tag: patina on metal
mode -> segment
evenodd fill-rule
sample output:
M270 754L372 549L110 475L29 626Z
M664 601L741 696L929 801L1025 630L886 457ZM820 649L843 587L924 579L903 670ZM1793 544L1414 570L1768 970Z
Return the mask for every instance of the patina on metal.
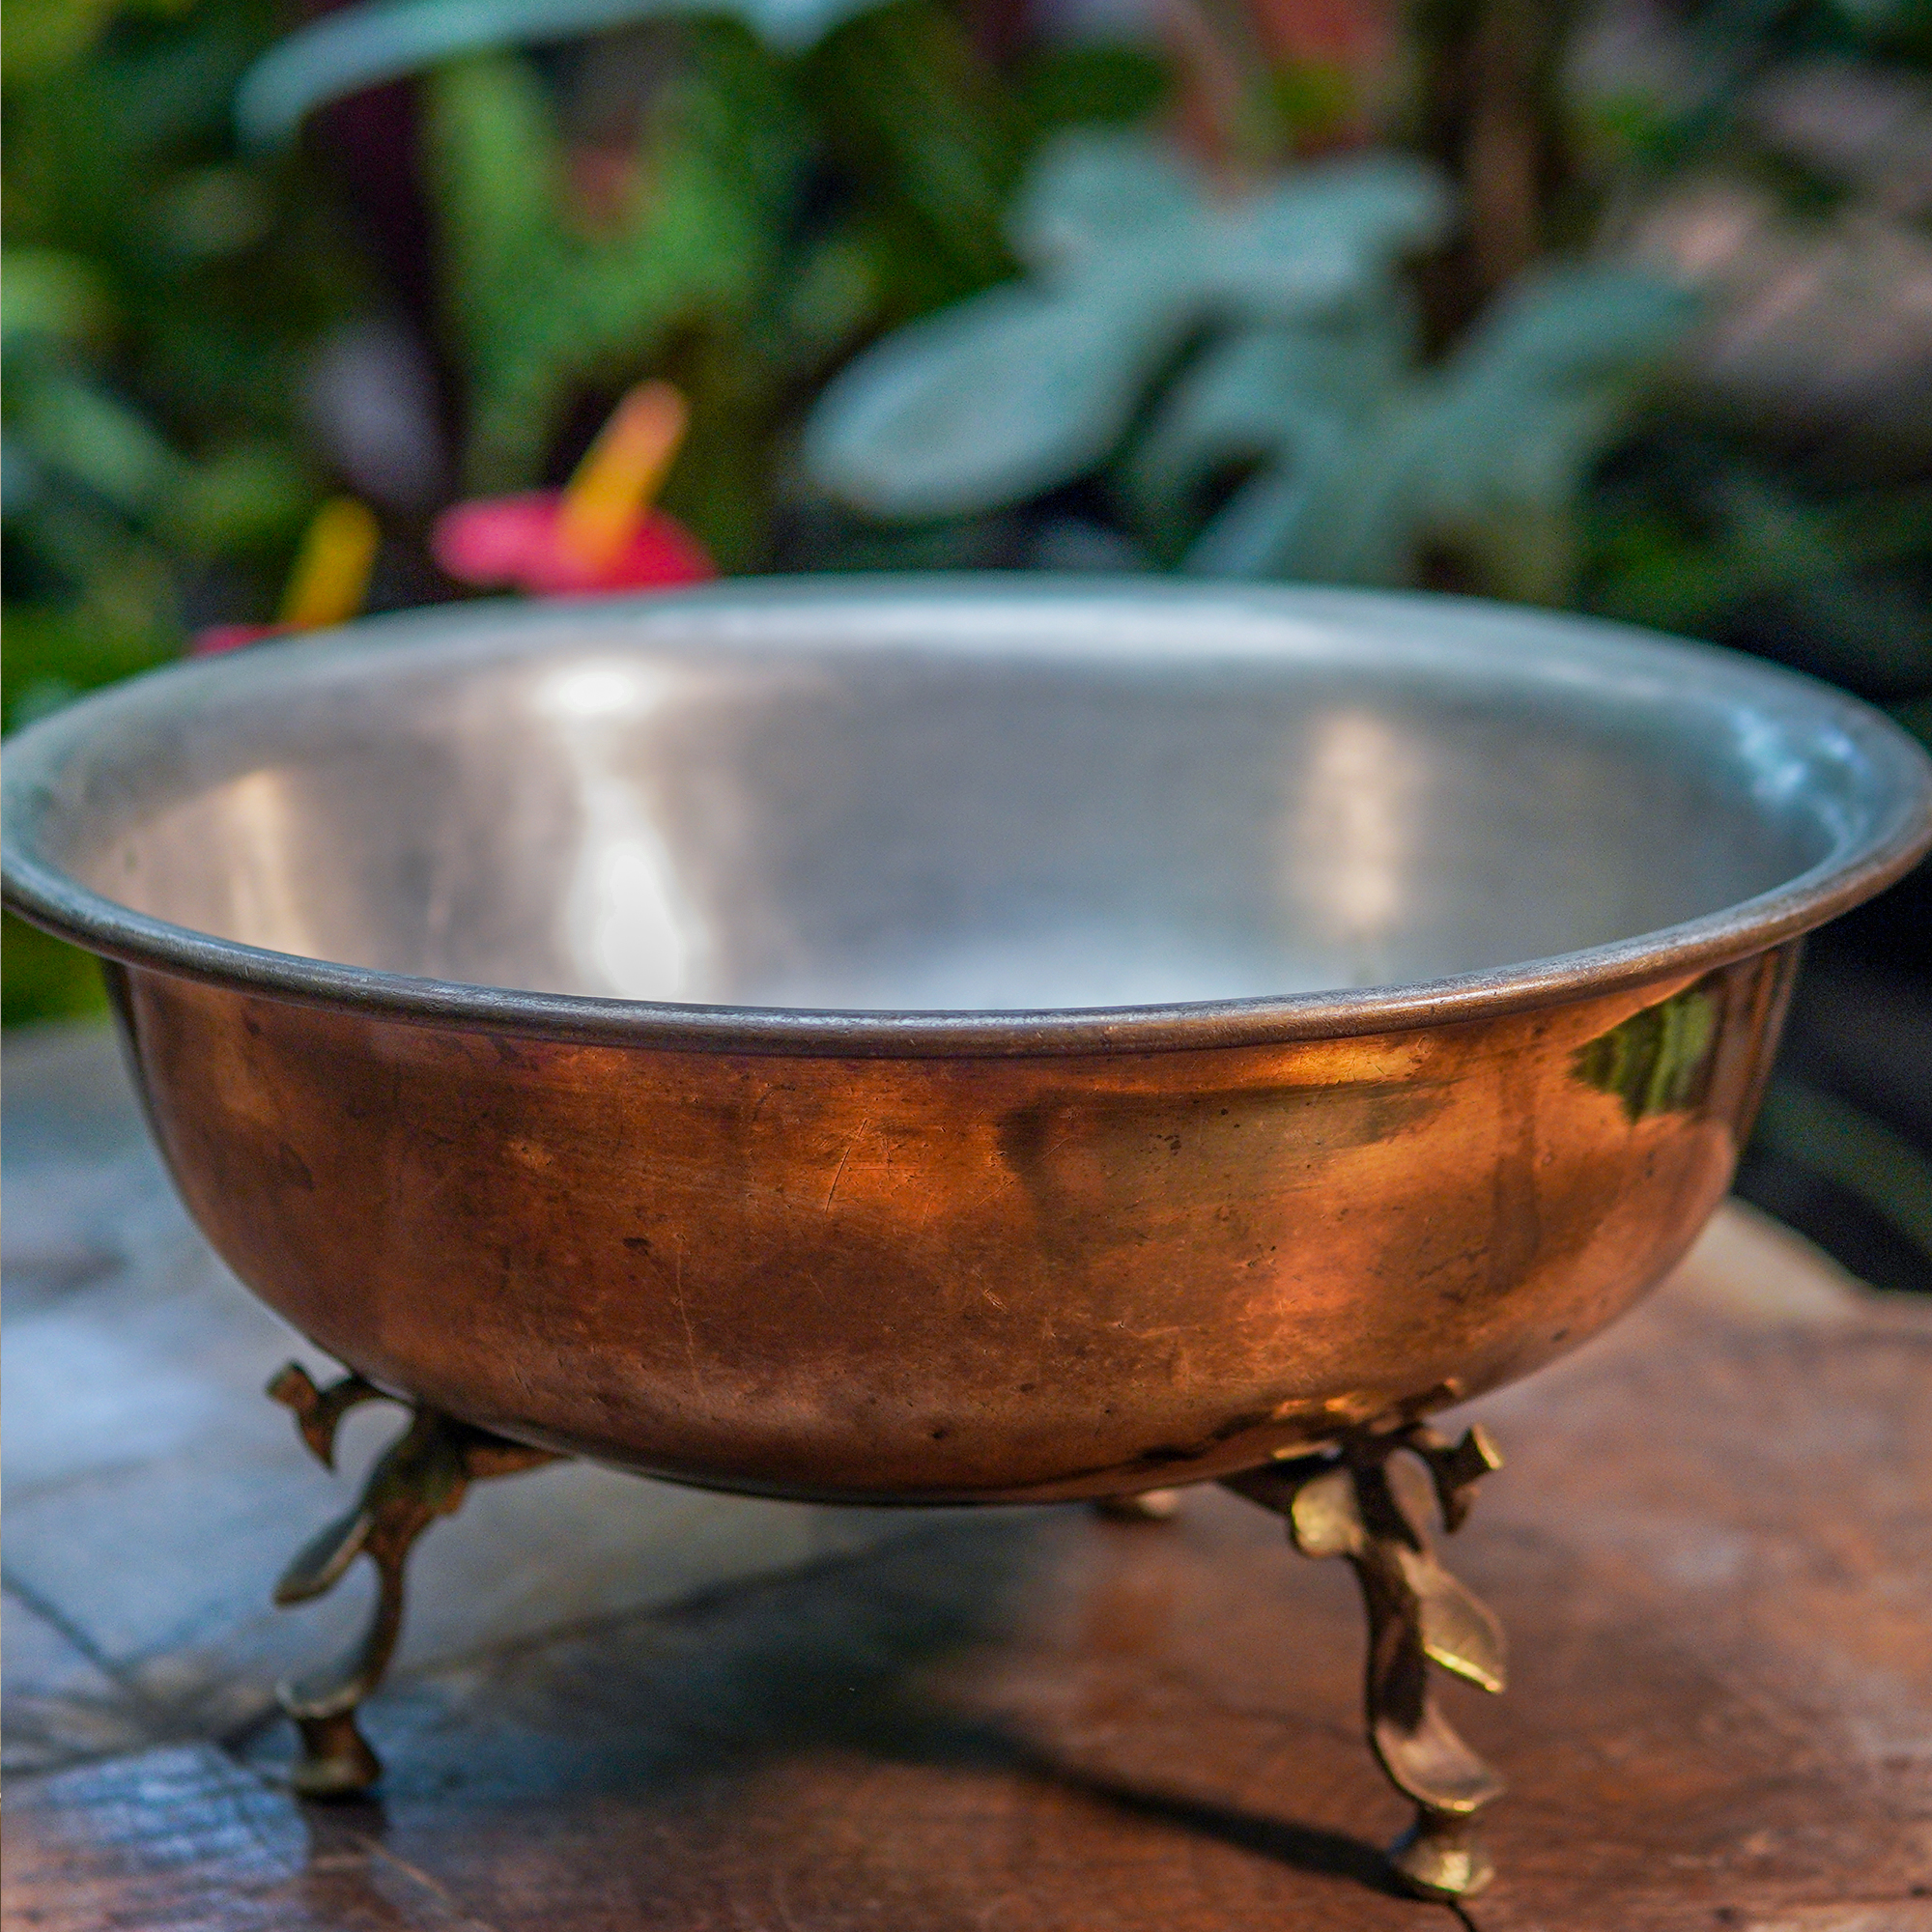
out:
M277 1700L297 1724L301 1747L291 1780L301 1795L317 1798L354 1797L369 1789L381 1776L381 1762L359 1729L355 1712L381 1685L403 1629L406 1563L416 1541L438 1517L456 1513L471 1482L528 1469L554 1460L550 1453L510 1442L416 1405L409 1427L375 1462L354 1508L317 1533L288 1565L273 1591L278 1607L310 1601L333 1589L358 1554L368 1557L378 1577L378 1594L363 1633L335 1663L278 1686ZM294 1411L302 1441L325 1466L333 1469L336 1433L345 1414L365 1402L385 1399L384 1393L354 1373L319 1389L305 1370L291 1362L270 1383L268 1394Z
M1454 600L1199 585L981 580L729 585L639 602L431 612L162 672L84 701L19 736L5 771L6 902L104 956L156 1136L190 1210L243 1282L369 1384L489 1436L688 1481L782 1495L886 1502L1105 1499L1342 1453L1329 1498L1352 1497L1386 1642L1425 1616L1392 1595L1418 1548L1383 1511L1366 1443L1575 1349L1662 1278L1722 1197L1767 1074L1803 934L1897 878L1932 843L1932 762L1889 721L1839 694L1752 661L1571 618ZM1405 1664L1383 1689L1379 1747L1404 1776ZM1439 1818L1423 1833L1439 1877L1462 1855ZM414 1474L393 1536L434 1510Z

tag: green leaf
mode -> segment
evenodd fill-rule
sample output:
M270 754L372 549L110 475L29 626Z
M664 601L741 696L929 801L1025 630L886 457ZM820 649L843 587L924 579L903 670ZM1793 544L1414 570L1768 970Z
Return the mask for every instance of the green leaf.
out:
M1149 47L1122 43L1077 42L1055 46L1036 55L1022 71L1017 84L1029 117L1044 129L1142 122L1158 111L1173 88L1173 75L1169 64Z
M1057 300L1020 285L1005 285L907 327L849 365L822 393L808 425L802 452L812 479L836 498L880 520L914 522L967 516L1032 497L1099 464L1123 432L1152 373L1170 356L1190 323L1184 296L1125 273L1075 300Z
M244 146L272 147L288 139L311 111L329 100L470 54L596 33L653 17L708 14L738 18L777 48L795 51L813 44L831 29L878 0L368 0L323 16L291 35L250 69L236 96L236 121Z
M750 325L775 269L780 234L788 216L798 148L794 113L769 62L744 38L720 29L696 39L692 71L673 83L646 129L634 203L616 233L587 237L566 224L556 129L534 71L515 56L490 56L452 65L433 77L429 97L430 153L443 211L443 268L472 385L468 481L475 489L525 487L536 480L564 404L581 387L623 387L683 334L741 329ZM704 397L696 397L695 439L706 433ZM742 129L762 124L764 139L748 145Z
M0 59L10 85L31 84L72 66L91 50L117 10L118 0L10 0L0 14Z
M1114 273L1122 258L1138 260L1153 245L1202 226L1208 213L1204 185L1164 143L1138 132L1074 128L1046 144L1035 157L1008 216L1014 251L1039 279L1063 284L1089 274Z
M1188 568L1206 575L1246 577L1270 575L1279 559L1304 547L1303 520L1320 509L1323 496L1314 483L1346 463L1362 425L1382 409L1408 375L1417 334L1406 303L1393 299L1334 327L1249 328L1222 337L1178 379L1121 473L1121 489L1133 521L1163 553L1177 556L1206 524L1210 527L1188 559ZM1253 479L1210 524L1215 490L1241 478Z
M1442 240L1453 208L1447 188L1432 167L1401 156L1374 155L1327 161L1296 170L1249 207L1216 220L1207 260L1210 288L1223 311L1253 319L1289 320L1336 315L1359 306L1398 300L1392 276L1402 260Z
M6 650L0 658L0 701L6 732L17 729L46 709L48 695L64 693L70 697L164 663L174 656L180 640L168 631L117 625L87 610L36 608L9 602L5 616Z
M8 1027L58 1019L91 1017L107 1011L99 959L30 925L10 914L0 915L0 1020Z
M281 554L293 547L321 495L312 476L295 457L276 443L252 441L231 447L195 469L164 506L160 526L183 551L196 557L233 557L248 554Z
M849 20L799 66L799 84L823 136L825 163L843 179L859 213L890 240L881 292L889 318L899 322L976 292L1011 273L1013 263L1002 233L1002 216L1021 168L1026 131L1015 117L1009 97L947 8L930 0L900 0Z
M1624 271L1578 267L1548 270L1519 285L1439 372L1405 371L1390 359L1403 329L1387 303L1379 321L1366 308L1339 319L1342 342L1354 330L1354 355L1277 347L1177 398L1179 419L1155 428L1155 445L1188 452L1197 469L1217 453L1241 411L1274 439L1275 454L1208 524L1185 560L1193 573L1381 584L1414 582L1426 556L1447 553L1463 565L1477 588L1533 602L1567 598L1577 567L1577 513L1587 472L1627 419L1633 401L1690 322L1691 300L1670 285ZM1149 498L1156 516L1167 506L1157 486Z
M1903 700L1932 684L1932 633L1914 573L1932 530L1932 497L1920 486L1861 489L1820 499L1799 494L1760 463L1721 448L1680 440L1653 446L1643 474L1603 493L1591 506L1596 545L1588 606L1606 615L1724 639L1749 620L1761 636L1768 612L1787 660L1881 702Z
M114 324L115 306L109 281L99 265L75 252L48 247L7 248L0 270L0 334L10 356L30 345L57 345L71 349L96 349L103 344Z
M808 423L802 452L812 480L839 501L884 521L978 515L1016 503L1100 466L1120 443L1153 380L1206 321L1292 322L1322 327L1400 306L1392 276L1400 257L1440 230L1447 199L1433 174L1414 163L1379 158L1312 167L1232 211L1213 209L1201 185L1166 148L1141 135L1077 129L1051 142L1036 159L1010 217L1014 245L1035 278L1004 285L895 333L854 360L821 396ZM1145 493L1150 503L1182 493L1151 473ZM1218 438L1228 381L1210 381Z
M184 479L185 465L137 412L87 378L57 368L26 377L14 405L12 418L24 444L41 463L80 482L128 516L150 513Z
M1768 1090L1755 1135L1761 1145L1833 1181L1872 1208L1926 1257L1932 1260L1932 1161L1881 1121L1852 1103L1781 1073Z

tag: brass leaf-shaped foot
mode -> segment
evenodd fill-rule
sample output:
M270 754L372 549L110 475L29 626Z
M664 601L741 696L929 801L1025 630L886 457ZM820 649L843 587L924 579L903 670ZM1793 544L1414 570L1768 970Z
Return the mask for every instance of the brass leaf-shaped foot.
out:
M357 1797L372 1787L382 1775L381 1762L359 1730L353 1710L317 1718L296 1717L301 1750L290 1779L291 1786L302 1797L323 1800ZM287 1709L287 1692L281 1696Z
M1493 1866L1474 1829L1475 1815L1505 1789L1500 1778L1452 1729L1434 1702L1427 1667L1432 1662L1493 1692L1506 1686L1504 1633L1494 1615L1437 1562L1430 1537L1389 1477L1389 1462L1397 1453L1412 1453L1430 1473L1444 1528L1453 1531L1466 1517L1472 1486L1501 1461L1484 1431L1475 1427L1453 1444L1422 1425L1352 1435L1337 1448L1228 1479L1227 1487L1287 1519L1292 1539L1303 1554L1348 1559L1360 1582L1370 1629L1364 1701L1371 1747L1389 1780L1417 1804L1416 1822L1388 1854L1406 1887L1424 1896L1452 1899L1471 1896L1490 1882Z
M1406 1887L1422 1897L1457 1899L1474 1896L1489 1885L1494 1874L1493 1862L1470 1817L1434 1811L1419 1806L1415 1823L1388 1851L1389 1861Z
M414 1543L437 1517L455 1513L472 1482L554 1461L552 1453L524 1447L418 1405L407 1430L377 1459L355 1508L311 1538L283 1572L273 1601L283 1606L314 1599L331 1590L358 1554L368 1556L378 1573L378 1599L362 1634L337 1662L278 1687L277 1701L298 1725L302 1748L290 1781L307 1798L356 1797L376 1783L383 1767L356 1724L356 1709L381 1685L403 1628L405 1567ZM362 1402L382 1398L382 1392L354 1374L322 1390L299 1366L291 1364L270 1383L269 1393L295 1412L299 1435L319 1461L332 1469L335 1436L344 1413Z

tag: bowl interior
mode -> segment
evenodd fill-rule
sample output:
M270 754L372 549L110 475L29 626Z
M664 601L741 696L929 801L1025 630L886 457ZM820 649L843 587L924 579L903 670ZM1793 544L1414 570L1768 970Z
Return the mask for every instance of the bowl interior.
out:
M382 643L289 644L207 672L161 727L134 702L88 749L88 811L49 815L43 844L83 883L122 905L220 937L302 956L482 985L671 1002L894 1010L1030 1009L1211 1000L1408 982L1567 953L1717 912L1788 881L1830 854L1844 833L1827 751L1776 707L1595 645L1578 655L1512 632L1497 648L1445 652L1419 625L1276 627L1275 644L1155 621L1107 639L1049 619L976 639L823 610L777 628L611 614L512 624L492 639L450 621Z

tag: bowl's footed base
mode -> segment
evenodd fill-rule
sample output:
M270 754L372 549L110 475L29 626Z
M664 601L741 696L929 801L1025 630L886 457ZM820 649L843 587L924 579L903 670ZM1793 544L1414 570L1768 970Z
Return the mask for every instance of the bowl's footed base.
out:
M1432 1811L1420 1806L1415 1823L1388 1851L1389 1861L1404 1887L1420 1896L1438 1899L1473 1897L1487 1888L1494 1874L1493 1861L1468 1817Z
M1463 1403L1493 1384L1458 1378L1422 1387L1364 1386L1340 1399L1284 1406L1266 1419L1217 1432L1213 1438L1167 1448L1134 1459L1009 1482L969 1481L951 1488L926 1466L915 1482L881 1486L872 1467L801 1479L793 1445L774 1446L769 1460L735 1468L719 1454L689 1463L535 1427L521 1419L509 1424L466 1408L480 1430L563 1459L706 1492L839 1508L937 1509L1092 1503L1105 1514L1145 1514L1137 1499L1209 1482L1225 1482L1264 1464L1288 1463L1332 1446L1350 1433L1393 1431ZM412 1408L435 1402L397 1382L382 1381L375 1391ZM1035 1466L1055 1466L1042 1455Z
M1439 1565L1416 1503L1390 1475L1392 1461L1406 1452L1427 1470L1443 1528L1453 1532L1466 1517L1474 1485L1501 1461L1479 1426L1453 1443L1421 1422L1358 1428L1326 1449L1223 1478L1225 1487L1286 1519L1291 1539L1305 1555L1347 1558L1361 1584L1369 1630L1365 1704L1370 1745L1386 1776L1417 1805L1415 1823L1388 1853L1394 1875L1406 1889L1438 1900L1472 1896L1491 1881L1493 1865L1475 1830L1475 1815L1503 1790L1501 1781L1448 1725L1434 1702L1428 1668L1431 1662L1494 1692L1504 1689L1504 1640L1495 1616ZM401 1633L406 1562L415 1542L438 1516L454 1514L472 1481L530 1468L554 1458L416 1404L408 1429L376 1463L355 1508L318 1533L294 1558L274 1591L279 1605L326 1594L360 1554L368 1556L379 1574L376 1604L361 1637L337 1663L278 1688L281 1706L297 1722L302 1746L290 1781L301 1796L317 1799L355 1798L376 1783L383 1767L356 1723L356 1711L382 1683ZM331 1469L336 1432L347 1411L384 1393L354 1373L323 1389L293 1363L276 1377L268 1392L294 1411L302 1440ZM1108 1501L1107 1512L1155 1521L1173 1513L1172 1491Z
M1453 1532L1466 1519L1475 1484L1501 1461L1480 1425L1453 1443L1422 1423L1354 1431L1333 1449L1226 1479L1224 1486L1287 1519L1291 1539L1305 1555L1346 1557L1361 1585L1369 1631L1364 1706L1371 1747L1386 1776L1418 1806L1414 1825L1389 1853L1395 1873L1407 1889L1440 1899L1473 1895L1491 1881L1493 1866L1475 1832L1474 1817L1505 1788L1498 1776L1450 1727L1435 1704L1428 1666L1435 1663L1492 1692L1505 1688L1505 1637L1494 1615L1439 1564L1415 1504L1391 1478L1391 1460L1406 1451L1427 1468L1443 1529Z

